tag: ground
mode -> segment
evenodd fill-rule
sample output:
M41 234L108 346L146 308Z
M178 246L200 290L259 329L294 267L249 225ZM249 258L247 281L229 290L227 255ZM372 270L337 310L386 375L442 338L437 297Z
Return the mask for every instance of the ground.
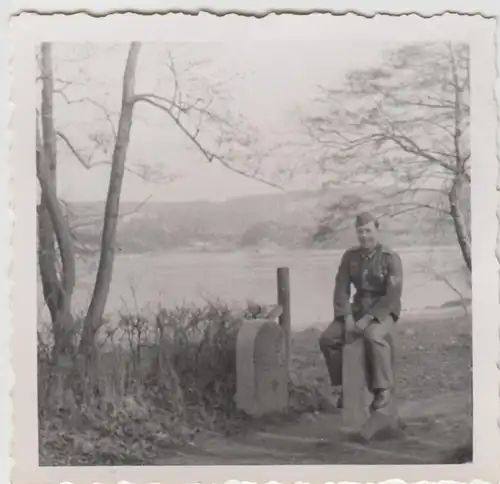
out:
M443 315L408 317L398 324L397 384L401 418L404 424L404 434L395 438L375 442L365 445L354 442L340 431L340 413L330 408L307 412L296 418L270 417L261 421L243 422L227 435L200 433L188 447L158 453L155 465L198 465L209 464L232 465L271 464L403 464L442 463L459 446L467 443L471 435L472 423L472 372L471 319L461 314ZM312 328L293 335L293 368L292 377L296 382L314 383L326 397L330 394L325 366L318 348L319 328Z

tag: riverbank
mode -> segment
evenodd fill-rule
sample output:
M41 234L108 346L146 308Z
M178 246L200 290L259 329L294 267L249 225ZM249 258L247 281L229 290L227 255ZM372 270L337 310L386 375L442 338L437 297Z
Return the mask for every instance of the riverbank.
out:
M126 395L109 393L111 381L116 385L126 373L120 365L114 377L110 364L98 366L111 380L104 380L108 392L102 402L94 401L95 407L87 410L80 420L74 420L60 411L52 411L40 420L40 465L196 465L301 464L438 463L469 439L472 431L472 342L471 319L462 315L433 318L416 314L397 327L397 385L402 417L406 426L404 436L390 441L373 443L368 450L348 441L339 431L339 414L332 410L331 391L326 368L318 344L321 328L313 327L294 333L292 339L290 410L284 414L257 420L253 420L234 410L234 374L227 374L226 360L218 337L212 340L202 339L205 355L212 361L189 357L200 353L196 346L187 352L182 339L167 349L182 377L176 380L167 365L161 373L153 373L159 380L133 377L133 392ZM192 371L185 365L191 361L200 368L210 369L208 381L204 372ZM188 382L182 396L177 392L180 381ZM192 385L186 375L197 376L199 382ZM189 388L201 393L190 395ZM162 380L168 386L157 386Z

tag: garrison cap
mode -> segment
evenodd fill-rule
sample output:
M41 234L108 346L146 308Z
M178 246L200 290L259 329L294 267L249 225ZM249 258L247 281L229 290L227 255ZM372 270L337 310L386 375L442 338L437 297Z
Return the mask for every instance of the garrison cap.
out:
M377 223L377 219L371 214L367 212L362 212L356 216L355 225L356 227L360 227L372 222Z

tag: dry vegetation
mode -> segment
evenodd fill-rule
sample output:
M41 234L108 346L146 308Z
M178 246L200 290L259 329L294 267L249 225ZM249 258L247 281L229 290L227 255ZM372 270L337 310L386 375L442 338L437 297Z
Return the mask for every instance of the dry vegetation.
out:
M189 443L196 433L205 430L228 433L241 427L247 420L237 412L233 399L236 387L235 362L235 340L237 331L244 319L255 319L265 308L250 302L244 309L232 308L222 302L213 302L201 307L180 307L173 310L160 309L155 315L122 314L118 326L103 325L96 364L93 368L91 391L83 391L72 401L65 398L66 389L49 384L58 375L50 360L50 343L43 334L39 334L38 371L40 439L40 464L45 465L131 465L148 463L160 453ZM298 405L293 405L293 411L301 410Z
M137 465L151 464L160 456L166 456L187 445L199 434L208 431L230 436L248 428L250 421L235 408L233 400L236 382L234 354L236 332L243 320L257 317L264 309L254 303L238 310L218 301L201 307L182 307L172 310L159 310L155 315L123 314L117 327L106 325L101 330L98 364L93 367L93 392L77 396L77 402L70 405L64 397L64 388L59 388L58 393L49 395L49 380L55 373L50 364L49 353L50 342L45 341L42 333L39 338L39 379L40 465ZM447 391L461 398L469 391L471 380L471 332L468 317L439 321L406 322L400 329L398 376L403 401L418 401ZM290 386L290 411L285 415L273 417L273 424L296 419L302 413L327 410L329 389L326 370L317 345L319 329L310 329L294 335L292 382ZM458 415L462 428L460 435L469 436L470 415Z

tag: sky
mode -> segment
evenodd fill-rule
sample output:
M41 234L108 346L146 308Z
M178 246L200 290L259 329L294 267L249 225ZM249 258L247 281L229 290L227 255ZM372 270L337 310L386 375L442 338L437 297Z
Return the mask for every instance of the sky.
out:
M398 45L379 42L297 42L283 42L160 44L144 44L141 49L137 71L135 92L172 96L171 72L165 67L167 59L173 58L184 100L191 96L207 99L207 88L216 89L210 109L231 121L231 128L245 133L250 125L254 131L249 150L265 154L260 172L273 179L279 167L308 162L307 153L295 148L296 142L305 135L299 117L311 111L312 102L322 87L340 87L347 72L380 63L382 52ZM135 109L127 164L131 169L138 163L154 168L162 177L175 178L169 183L148 183L128 172L125 176L122 194L122 201L140 201L148 198L157 201L225 200L236 196L278 192L277 189L234 173L216 162L208 163L201 153L177 126L162 111L140 102ZM121 83L128 44L55 44L52 52L57 91L54 101L54 110L57 129L64 133L84 158L88 158L96 146L88 137L98 132L109 137L111 130L102 110L85 99L97 102L113 113L118 113L121 96ZM58 149L58 189L60 197L67 201L100 201L105 199L109 178L109 165L99 165L88 171L59 140ZM286 189L313 188L320 180L310 176L295 176L283 185ZM201 127L201 143L212 148L218 128ZM255 163L254 158L242 157L237 153L230 157L235 166L247 168ZM110 152L99 151L93 154L95 162L110 160ZM282 147L276 153L271 150L276 146Z

